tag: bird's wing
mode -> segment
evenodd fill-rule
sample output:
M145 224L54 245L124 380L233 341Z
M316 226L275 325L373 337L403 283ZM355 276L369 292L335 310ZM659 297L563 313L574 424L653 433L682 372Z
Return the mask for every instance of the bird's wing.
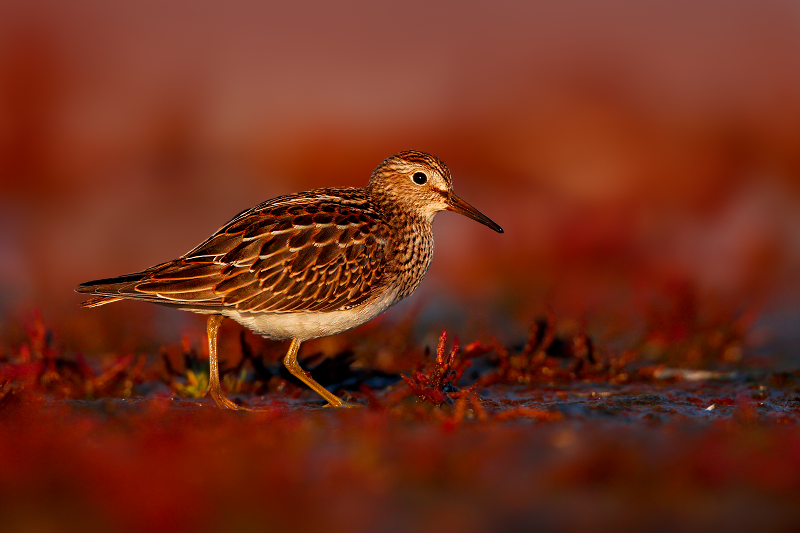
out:
M376 210L359 189L324 189L307 193L276 198L240 214L200 245L177 260L158 265L140 273L84 284L77 291L106 297L137 299L192 309L229 307L244 312L334 311L354 307L371 299L383 290L390 251L387 229Z

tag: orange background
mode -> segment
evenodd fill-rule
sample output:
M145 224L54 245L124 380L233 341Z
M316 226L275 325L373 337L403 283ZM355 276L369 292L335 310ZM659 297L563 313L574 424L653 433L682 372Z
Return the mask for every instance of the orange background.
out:
M664 305L676 315L703 312L756 309L791 334L796 314L800 260L800 9L791 1L682 1L647 5L631 0L611 1L375 4L371 2L228 3L163 1L118 2L42 0L0 3L0 316L7 334L14 334L16 320L39 307L66 342L89 351L111 346L146 347L138 321L151 327L153 343L176 340L189 320L172 311L128 303L92 311L78 310L74 286L83 281L139 270L186 252L239 211L278 194L322 186L365 184L373 168L391 153L410 148L433 152L451 166L456 192L505 228L504 236L450 213L436 221L437 253L418 302L422 319L458 328L484 327L510 339L544 307L603 332L641 327L642 313ZM79 339L80 325L91 328L91 339Z

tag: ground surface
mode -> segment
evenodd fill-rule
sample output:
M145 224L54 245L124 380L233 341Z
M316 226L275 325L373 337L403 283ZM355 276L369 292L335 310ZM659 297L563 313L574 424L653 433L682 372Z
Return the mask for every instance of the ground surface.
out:
M564 531L610 530L623 531L794 531L800 520L800 372L773 373L741 364L698 370L642 363L635 353L602 353L585 336L559 337L545 320L537 323L524 347L509 348L477 342L459 348L442 338L436 353L417 354L402 373L367 367L347 351L307 362L319 381L360 407L353 410L326 409L312 394L288 379L275 357L266 359L243 344L243 357L223 374L224 385L235 399L258 412L223 412L202 396L205 385L204 361L185 346L169 348L156 357L108 355L96 362L61 353L41 320L28 324L28 341L4 356L0 410L0 513L8 531L169 530L416 531L528 531L535 527Z

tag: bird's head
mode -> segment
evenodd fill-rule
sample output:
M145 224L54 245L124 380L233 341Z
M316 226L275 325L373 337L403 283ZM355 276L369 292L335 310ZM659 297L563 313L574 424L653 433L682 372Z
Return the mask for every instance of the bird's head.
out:
M447 210L462 214L479 222L500 233L504 232L501 227L469 204L454 194L449 168L439 159L428 153L410 150L397 153L383 161L374 171L367 187L369 191L379 197L385 198L407 211L414 213L431 222L436 213Z

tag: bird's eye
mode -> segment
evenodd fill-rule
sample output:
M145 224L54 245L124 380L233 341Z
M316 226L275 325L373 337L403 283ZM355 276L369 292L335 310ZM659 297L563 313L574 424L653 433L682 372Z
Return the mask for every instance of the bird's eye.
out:
M412 177L413 180L416 184L421 185L425 184L427 181L427 177L425 173L421 172L415 172Z

